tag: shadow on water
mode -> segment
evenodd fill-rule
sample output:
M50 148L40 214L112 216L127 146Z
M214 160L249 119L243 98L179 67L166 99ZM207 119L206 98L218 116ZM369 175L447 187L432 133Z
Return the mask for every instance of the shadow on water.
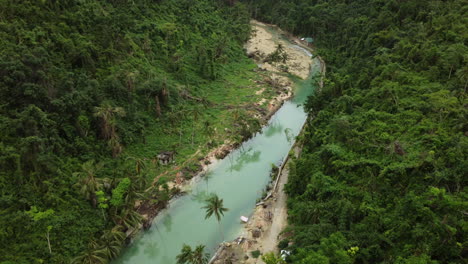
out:
M163 225L165 229L167 232L171 232L172 228L172 224L173 224L171 215L169 213L166 218L165 216L164 222L163 220Z
M277 134L282 132L284 128L281 123L277 122L272 122L272 124L263 132L267 138L269 138Z
M258 151L252 151L252 149L250 149L250 150L243 153L236 158L234 163L229 167L228 167L227 171L231 172L233 171L237 171L237 172L241 171L244 166L249 163L254 163L259 161L260 159L261 152L257 150Z
M206 190L208 193L209 189L209 182L211 178L212 180L213 176L213 171L208 169L206 172L205 172L200 176L204 179L203 180L206 184Z
M151 259L156 257L160 252L159 244L153 241L151 241L147 243L143 251L143 252L147 257Z
M202 206L205 201L209 198L213 196L216 193L211 193L207 191L199 191L190 195L192 201L195 201L200 203L200 206Z

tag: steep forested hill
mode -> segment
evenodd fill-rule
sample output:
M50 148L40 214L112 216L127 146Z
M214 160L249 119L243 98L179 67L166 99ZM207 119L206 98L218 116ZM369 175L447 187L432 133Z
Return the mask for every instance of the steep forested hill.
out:
M135 143L141 143L150 125L153 131L201 113L195 108L178 111L179 105L187 106L187 98L197 99L196 104L207 87L214 90L212 83L234 68L232 64L246 61L242 46L250 34L248 11L232 1L192 0L59 0L0 0L0 263L69 263L73 257L78 256L77 263L104 263L119 252L125 237L123 232L139 225L141 219L134 211L135 200L151 199L154 203L167 200L169 189L166 185L161 188L155 187L152 193L144 192L152 175L142 175L143 162L121 154L127 147ZM179 139L178 133L165 131L152 137L173 134ZM204 129L210 129L210 124L206 123Z
M435 1L361 0L353 1L335 0L323 1L264 0L260 1L247 1L253 14L259 19L276 24L297 34L314 37L318 52L327 63L328 69L325 87L308 101L307 106L311 116L304 138L304 151L293 167L288 185L290 230L294 253L290 260L295 263L465 263L468 256L467 218L468 130L467 114L468 56L468 2L463 0Z

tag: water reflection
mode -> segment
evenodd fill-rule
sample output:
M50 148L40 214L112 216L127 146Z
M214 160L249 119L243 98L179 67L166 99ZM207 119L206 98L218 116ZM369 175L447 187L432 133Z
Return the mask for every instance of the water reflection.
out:
M160 253L160 249L158 243L155 242L155 241L151 241L147 243L143 251L143 252L147 257L151 259L157 257Z
M167 232L171 232L172 228L172 216L169 214L167 214L163 222L163 225L167 231Z
M209 170L207 171L201 175L201 176L205 182L206 184L206 190L208 193L209 189L209 180L213 178L213 171Z
M272 124L263 132L266 137L269 138L273 136L282 132L284 127L283 126L280 122L272 122Z
M214 193L210 193L207 191L200 191L191 195L191 200L196 201L200 203L204 203L206 200L214 195Z
M251 147L250 149L240 154L236 159L234 163L231 163L231 166L228 167L227 171L231 171L229 172L235 171L239 172L246 164L251 163L257 162L261 159L260 158L261 151L257 150L258 151L252 151Z

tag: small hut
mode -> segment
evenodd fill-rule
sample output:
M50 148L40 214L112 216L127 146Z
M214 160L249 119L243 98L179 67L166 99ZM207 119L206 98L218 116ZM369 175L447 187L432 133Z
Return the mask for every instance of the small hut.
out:
M308 46L312 45L313 41L314 41L312 37L309 37L305 38L305 40Z
M304 37L300 39L302 40L301 41L305 43L307 46L311 46L314 41L315 40L311 37Z

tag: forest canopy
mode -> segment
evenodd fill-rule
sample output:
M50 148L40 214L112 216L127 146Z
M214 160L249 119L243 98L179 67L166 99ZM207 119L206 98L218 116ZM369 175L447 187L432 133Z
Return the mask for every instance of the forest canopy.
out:
M195 109L198 105L181 96L200 93L213 82L224 75L231 64L247 60L242 48L250 33L248 12L243 6L230 1L150 0L85 0L42 0L0 0L0 263L69 263L73 258L75 263L105 263L119 253L126 237L126 231L139 227L142 219L134 210L135 200L145 200L156 204L165 202L170 197L168 185L154 186L148 191L150 176L144 173L145 160L124 154L127 147L144 141L148 127L163 127L183 119L175 115L181 105Z
M314 37L316 52L328 64L325 86L308 100L307 106L310 116L303 139L304 149L300 158L292 164L287 189L291 239L293 254L288 261L295 263L464 263L468 257L467 218L468 127L467 116L468 55L467 2L463 0L438 1L434 0L385 1L303 0L271 0L247 1L254 18L275 24L300 36Z
M286 261L299 264L352 263L465 263L468 258L467 213L468 132L466 91L468 86L468 5L466 0L242 0L64 0L0 0L0 263L105 263L118 256L129 232L142 226L142 217L135 209L136 200L158 205L166 202L173 193L164 182L151 183L145 167L150 162L126 154L126 150L145 141L149 129L171 126L188 116L193 146L195 124L205 101L197 95L203 94L225 75L247 60L242 47L250 35L249 16L278 26L296 35L313 38L315 51L328 64L324 87L309 98L306 108L309 113L308 125L300 140L303 145L302 155L293 161L287 186L289 221L286 244L293 253ZM206 122L206 135L214 132Z

